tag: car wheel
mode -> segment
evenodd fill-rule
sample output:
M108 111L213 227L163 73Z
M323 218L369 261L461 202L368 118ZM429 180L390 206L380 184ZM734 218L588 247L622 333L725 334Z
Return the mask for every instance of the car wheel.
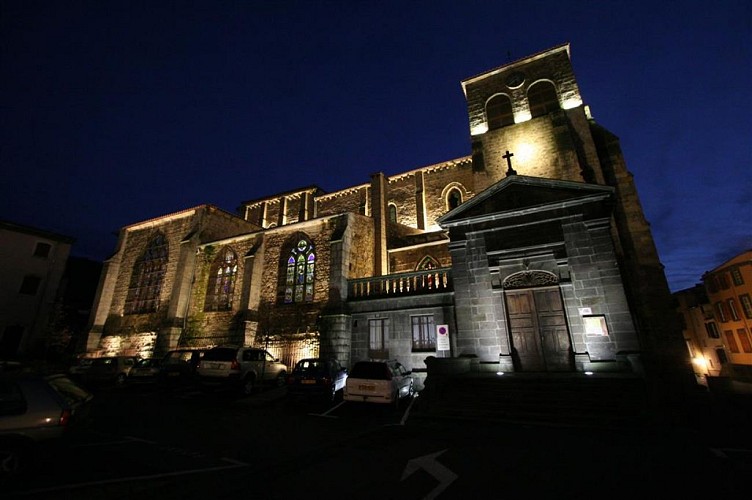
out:
M286 372L282 371L278 375L276 379L276 383L277 387L281 387L285 385L286 385Z
M26 459L26 447L20 442L9 441L0 443L0 483L17 476L22 472Z
M242 383L241 390L243 395L249 395L253 393L254 388L255 384L255 378L251 375L247 375L244 379Z
M121 374L118 374L115 381L117 386L121 387L125 385L127 380L127 378L125 374L119 373Z

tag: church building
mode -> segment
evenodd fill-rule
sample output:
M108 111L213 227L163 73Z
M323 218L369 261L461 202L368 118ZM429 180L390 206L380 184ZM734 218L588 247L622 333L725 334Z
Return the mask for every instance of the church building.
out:
M178 347L241 344L265 347L289 366L304 356L334 356L347 366L364 359L396 359L417 373L426 369L426 358L476 357L481 370L509 372L576 372L643 373L645 368L689 363L661 262L616 135L596 123L582 97L572 69L569 44L563 44L462 80L469 121L469 155L395 174L377 173L359 184L331 193L311 185L240 203L236 215L205 204L122 227L114 254L105 262L95 302L87 348L90 352L157 355Z

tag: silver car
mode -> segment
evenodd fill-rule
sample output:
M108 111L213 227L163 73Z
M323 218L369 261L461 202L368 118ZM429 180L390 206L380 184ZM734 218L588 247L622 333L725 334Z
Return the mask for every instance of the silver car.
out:
M32 451L41 443L62 438L74 427L87 423L93 395L65 375L41 375L25 373L0 374L0 479L8 479L25 469L33 459Z
M252 347L219 346L210 349L204 354L197 369L197 374L201 385L206 388L215 387L228 387L238 389L242 394L247 395L252 393L256 385L260 383L271 383L278 386L284 386L288 368L266 350Z

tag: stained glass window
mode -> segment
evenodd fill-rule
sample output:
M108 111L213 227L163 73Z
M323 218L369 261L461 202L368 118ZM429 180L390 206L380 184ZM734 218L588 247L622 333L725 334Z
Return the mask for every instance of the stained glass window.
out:
M210 274L207 288L205 304L205 311L226 311L232 309L235 284L238 270L238 259L236 253L228 247L222 250L215 260L210 270Z
M284 299L285 303L299 302L312 302L314 291L315 265L315 257L314 246L306 239L300 239L287 258L287 264L285 278L285 290Z
M152 238L144 252L135 262L127 295L124 310L125 314L134 314L154 312L158 310L161 289L166 271L168 258L168 244L165 236L161 233Z

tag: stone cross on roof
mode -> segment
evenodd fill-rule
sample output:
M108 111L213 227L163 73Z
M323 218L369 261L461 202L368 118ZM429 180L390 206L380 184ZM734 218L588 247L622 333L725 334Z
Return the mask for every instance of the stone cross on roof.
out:
M507 178L508 176L517 175L517 173L512 167L511 157L515 155L514 154L509 152L507 149L506 154L502 155L502 159L503 158L507 160L508 169L506 173Z

